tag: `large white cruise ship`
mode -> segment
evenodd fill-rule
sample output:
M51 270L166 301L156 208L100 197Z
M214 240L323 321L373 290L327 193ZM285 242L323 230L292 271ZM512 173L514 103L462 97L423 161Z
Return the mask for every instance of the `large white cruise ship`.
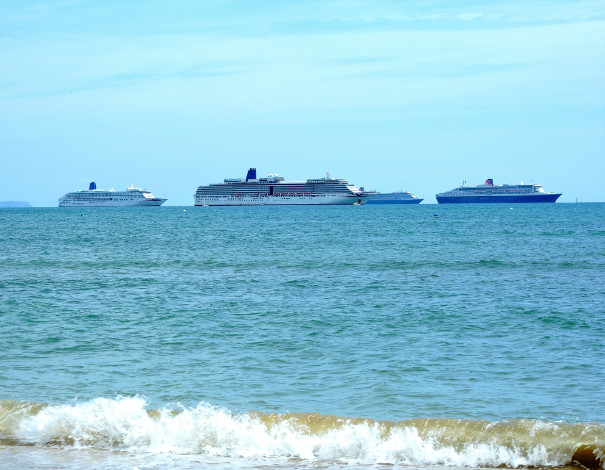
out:
M91 182L88 190L80 190L68 193L63 196L59 199L59 207L117 207L140 206L160 206L168 199L154 197L149 191L131 186L124 191L106 190L97 189L95 183Z
M329 172L326 178L312 179L306 181L286 181L278 175L269 175L265 178L256 178L256 168L250 168L245 179L240 178L232 179L225 179L223 183L211 184L207 186L199 186L194 196L195 206L246 206L269 205L344 205L363 204L375 193L368 193L349 184L347 180L330 178Z
M379 192L374 196L366 203L370 204L418 204L423 201L423 198L418 197L411 193L407 191L402 191L387 193L381 193Z

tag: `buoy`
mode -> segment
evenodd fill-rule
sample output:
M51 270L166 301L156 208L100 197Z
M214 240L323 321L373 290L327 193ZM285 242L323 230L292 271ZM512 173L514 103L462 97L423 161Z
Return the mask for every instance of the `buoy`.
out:
M438 218L439 216L436 212L434 215L434 218Z

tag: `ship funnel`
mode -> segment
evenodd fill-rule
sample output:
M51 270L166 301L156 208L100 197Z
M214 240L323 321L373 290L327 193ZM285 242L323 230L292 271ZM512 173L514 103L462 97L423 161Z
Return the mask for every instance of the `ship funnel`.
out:
M252 179L257 179L256 174L256 168L250 168L248 171L246 178L246 181L248 181Z
M485 184L485 185L490 186L494 186L493 181L493 179L486 179Z
M96 190L96 184L95 182L91 182L89 186L89 190Z

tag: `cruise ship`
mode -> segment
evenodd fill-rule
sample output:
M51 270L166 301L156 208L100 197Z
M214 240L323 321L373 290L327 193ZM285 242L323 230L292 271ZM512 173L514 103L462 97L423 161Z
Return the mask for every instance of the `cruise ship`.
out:
M553 203L562 195L559 193L545 192L541 185L537 184L499 185L494 185L493 179L487 179L483 185L471 186L467 186L464 182L460 187L436 195L437 202L440 204L447 203L546 203L548 202Z
M249 168L246 178L225 179L223 183L211 184L207 186L199 186L194 196L194 206L246 206L269 205L346 205L363 204L374 194L361 190L350 184L347 180L331 178L328 172L326 178L312 179L306 181L284 181L284 178L272 173L265 178L257 178L256 168Z
M399 192L385 193L381 193L379 192L368 200L367 204L418 204L424 199L418 197L411 193L406 191L397 191Z
M97 189L95 182L91 182L88 190L80 190L68 193L59 199L59 207L117 207L140 206L160 206L168 199L154 197L149 191L131 186L124 191L106 190Z

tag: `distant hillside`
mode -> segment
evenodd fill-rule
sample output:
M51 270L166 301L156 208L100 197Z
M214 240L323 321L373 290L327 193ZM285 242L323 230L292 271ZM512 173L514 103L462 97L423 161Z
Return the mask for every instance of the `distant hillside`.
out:
M29 202L23 201L0 201L0 208L19 208L32 207Z

